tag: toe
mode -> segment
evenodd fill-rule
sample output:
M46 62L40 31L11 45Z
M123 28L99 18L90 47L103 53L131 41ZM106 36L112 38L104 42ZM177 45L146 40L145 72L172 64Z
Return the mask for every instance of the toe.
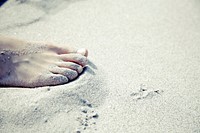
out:
M36 87L39 86L43 86L58 85L64 84L68 82L69 82L68 78L62 75L58 74L49 74L45 75L46 74L42 75L38 78L38 82L37 80L34 86Z
M78 74L79 72L79 74L83 71L83 67L82 66L72 62L60 62L56 63L58 67L67 68L77 71Z
M46 45L48 49L57 53L58 54L63 54L76 53L80 54L86 57L88 56L88 50L84 48L78 49L76 49L72 47L66 47L68 46L63 47L59 47L54 45L50 43L46 43L48 44Z
M88 56L88 50L84 48L80 49L78 49L77 52L78 53L86 57Z
M75 71L71 69L67 68L56 67L51 70L50 71L55 74L60 74L66 77L70 80L71 80L75 79L78 75L79 74Z
M72 53L70 54L63 54L59 55L61 59L62 60L68 62L73 62L78 64L82 66L85 66L87 63L87 58L84 56L80 54L76 54Z
M49 44L48 46L49 50L56 52L58 54L63 54L72 53L76 53L77 51L77 49L70 47L64 46L66 47L58 47L52 44Z

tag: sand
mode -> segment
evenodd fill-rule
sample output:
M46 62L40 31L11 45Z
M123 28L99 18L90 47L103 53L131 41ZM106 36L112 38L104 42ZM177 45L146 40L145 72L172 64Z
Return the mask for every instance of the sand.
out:
M90 62L85 71L78 79L71 83L59 86L49 87L42 87L35 89L11 88L0 88L0 132L5 133L27 133L31 132L38 133L72 133L76 132L87 133L165 133L200 133L200 127L200 44L200 2L196 0L143 0L139 1L133 0L43 0L24 0L18 1L10 0L0 8L0 33L24 39L36 41L50 41L62 46L69 44L75 47L85 47L89 49L89 58Z

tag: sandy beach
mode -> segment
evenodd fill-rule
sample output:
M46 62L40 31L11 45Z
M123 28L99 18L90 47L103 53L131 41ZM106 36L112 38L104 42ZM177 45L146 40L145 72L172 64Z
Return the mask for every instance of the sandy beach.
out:
M30 88L0 87L0 132L3 133L200 133L200 22L200 2L196 0L114 0L23 0L10 0L0 7L0 34L11 36L27 40L52 42L61 46L69 45L79 48L87 48L89 51L89 63L80 77L74 81L67 84L56 86L49 86L32 89Z

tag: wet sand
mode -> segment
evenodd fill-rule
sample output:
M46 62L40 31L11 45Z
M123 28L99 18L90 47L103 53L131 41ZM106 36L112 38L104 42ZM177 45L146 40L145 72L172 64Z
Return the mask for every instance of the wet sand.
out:
M38 1L28 0L17 1L11 0L3 5L0 9L0 34L7 35L29 40L53 42L61 46L65 46L65 44L70 44L76 47L85 47L89 49L89 58L90 62L85 71L80 77L71 83L59 86L49 87L41 87L36 89L14 88L0 88L0 132L4 132L8 133L13 132L20 133L25 132L50 133L56 133L61 132L66 133L81 132L85 133L89 132L106 133L131 133L136 132L147 133L175 132L179 133L188 132L192 132L196 133L200 132L200 92L199 88L200 82L200 18L200 2L195 0L154 0L150 1L146 0L141 1L129 0L57 0Z

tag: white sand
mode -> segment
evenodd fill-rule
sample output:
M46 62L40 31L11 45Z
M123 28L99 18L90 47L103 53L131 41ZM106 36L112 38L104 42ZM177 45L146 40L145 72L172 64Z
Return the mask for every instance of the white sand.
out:
M30 132L47 133L58 133L62 132L71 133L78 131L84 132L115 133L180 133L200 133L200 127L200 30L200 2L197 0L132 0L70 0L63 1L49 0L41 4L33 0L18 5L15 1L10 1L0 8L0 33L30 40L45 41L50 41L62 45L71 44L77 47L85 47L89 49L89 59L95 64L90 64L88 68L80 78L73 82L65 85L52 87L46 87L33 90L14 88L2 88L0 91L0 132L5 133L26 133Z

